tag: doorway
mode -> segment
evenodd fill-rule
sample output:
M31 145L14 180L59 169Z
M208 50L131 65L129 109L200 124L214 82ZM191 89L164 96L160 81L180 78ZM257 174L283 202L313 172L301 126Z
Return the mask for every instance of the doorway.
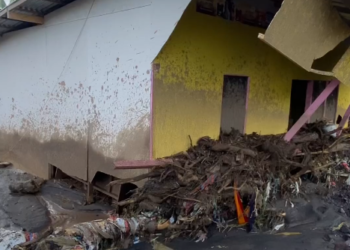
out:
M293 80L292 83L292 87L290 103L289 122L288 126L288 130L294 125L303 114L305 111L307 87L308 81L300 80Z
M329 122L335 122L337 109L338 97L339 85L327 98L323 104L319 107L313 115L310 120L311 122L315 122L318 120L325 120ZM325 81L314 81L313 86L314 91L313 94L313 102L319 96L329 83Z
M328 82L324 81L293 80L292 85L289 119L288 130L298 121L298 119L302 116L306 110L306 104L311 105L327 86ZM335 122L337 108L338 96L338 92L339 88L337 87L328 97L322 105L320 105L310 118L309 122L314 122L318 120L325 120L331 122Z
M224 75L223 91L222 100L221 125L221 131L225 133L231 132L232 128L237 130L242 133L246 132L245 131L246 109L247 103L248 81L248 77L240 76L236 76Z

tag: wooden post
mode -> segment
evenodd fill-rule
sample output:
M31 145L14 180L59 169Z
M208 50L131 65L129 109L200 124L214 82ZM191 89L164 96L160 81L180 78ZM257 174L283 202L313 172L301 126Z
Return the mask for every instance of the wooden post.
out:
M339 131L337 133L338 136L341 135L343 127L344 127L346 123L349 119L350 115L350 105L349 105L338 127Z
M88 181L86 184L87 185L86 188L86 203L88 204L92 204L94 202L93 189L94 191L93 184Z
M7 14L7 18L12 20L16 20L26 22L38 24L44 24L44 18L39 16L26 15L18 13L12 12L9 11Z
M307 83L306 100L305 107L305 111L311 106L312 102L313 93L313 89L314 81L310 81Z
M328 97L339 84L339 80L332 80L326 87L322 92L316 99L307 109L305 112L299 119L286 134L284 137L284 140L289 141L295 136L300 129L310 118L319 107Z

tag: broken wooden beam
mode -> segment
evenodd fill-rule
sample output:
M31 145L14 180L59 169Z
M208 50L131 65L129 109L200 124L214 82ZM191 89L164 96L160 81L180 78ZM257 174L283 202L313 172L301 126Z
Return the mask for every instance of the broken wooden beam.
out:
M163 160L144 160L124 161L119 161L115 162L115 169L148 169L154 167L160 167L165 166L173 162L174 161L165 159Z
M326 87L322 92L316 99L299 119L286 134L283 139L288 142L296 135L302 126L306 123L319 107L328 97L339 84L340 82L337 80L332 80Z
M10 11L8 12L7 13L7 18L9 19L26 22L38 24L44 24L44 18L39 16L32 15L28 15L17 13Z

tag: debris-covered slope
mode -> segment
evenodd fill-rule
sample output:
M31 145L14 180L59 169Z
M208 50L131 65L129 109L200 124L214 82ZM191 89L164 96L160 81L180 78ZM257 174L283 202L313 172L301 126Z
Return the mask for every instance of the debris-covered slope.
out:
M201 138L196 145L183 152L165 159L159 159L164 163L152 169L146 174L129 179L114 181L108 185L114 185L148 179L143 187L135 190L130 198L119 202L124 214L120 217L111 217L108 221L87 223L75 226L72 230L57 231L56 236L74 237L75 243L83 246L87 244L98 245L102 241L113 238L115 243L132 235L145 236L164 229L164 235L168 240L182 236L196 238L199 242L206 239L207 226L215 223L221 232L237 227L245 227L248 233L252 230L268 231L277 231L284 226L285 208L294 207L293 199L298 197L307 200L309 192L304 187L304 183L314 183L324 191L337 186L346 185L349 169L347 157L350 148L349 135L345 130L340 137L334 137L334 131L324 133L324 122L307 125L290 143L285 142L282 135L263 136L256 134L242 135L235 131L222 135L218 141L205 137ZM273 206L278 201L283 201L284 208ZM89 236L85 229L93 233Z

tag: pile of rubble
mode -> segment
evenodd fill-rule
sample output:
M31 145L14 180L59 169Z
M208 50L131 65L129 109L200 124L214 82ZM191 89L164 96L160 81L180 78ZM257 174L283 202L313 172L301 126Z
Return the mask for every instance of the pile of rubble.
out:
M64 239L71 238L70 244L78 245L85 249L87 245L102 249L101 244L121 243L131 236L147 237L162 229L165 238L170 240L181 236L196 238L197 241L205 241L207 233L207 227L214 223L221 232L242 226L249 232L253 230L266 231L277 231L284 226L285 210L276 209L273 204L277 201L283 200L286 207L294 207L293 199L297 197L309 198L303 183L312 182L327 189L338 186L350 185L348 160L350 145L350 134L345 129L340 137L334 137L334 131L327 132L326 124L322 122L306 125L291 142L285 142L282 135L261 136L257 134L243 135L236 131L221 135L219 141L204 137L199 139L196 145L191 147L185 152L160 160L162 164L154 168L148 173L134 178L114 181L108 185L120 184L148 179L143 187L134 190L130 198L117 204L124 210L121 217L111 216L107 221L98 221L76 225L71 229L59 230L44 239L19 249L61 249L68 244ZM41 244L47 248L37 248Z

